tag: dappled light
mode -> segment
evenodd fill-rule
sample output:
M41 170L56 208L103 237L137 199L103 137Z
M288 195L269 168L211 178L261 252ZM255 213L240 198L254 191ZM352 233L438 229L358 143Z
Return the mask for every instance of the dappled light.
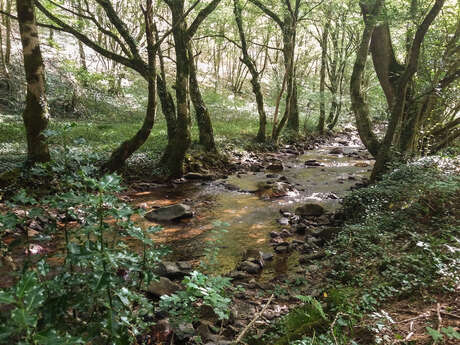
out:
M460 216L460 80L459 63L460 19L456 0L311 0L71 0L0 0L0 345L394 345L457 345L460 338L459 222Z

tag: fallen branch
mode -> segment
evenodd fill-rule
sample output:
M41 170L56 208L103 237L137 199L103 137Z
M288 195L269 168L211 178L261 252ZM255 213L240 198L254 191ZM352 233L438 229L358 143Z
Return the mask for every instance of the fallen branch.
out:
M420 315L419 316L404 320L396 322L396 324L399 324L408 322L416 320L423 318L428 318L430 316L430 312L425 312L427 313L424 313Z
M240 343L242 341L241 340L247 332L262 315L268 307L270 304L274 296L274 294L272 294L269 299L265 306L262 309L251 321L243 330L232 344L232 345L236 345Z
M442 319L440 309L440 303L437 303L437 308L438 324L437 331L439 334L441 329ZM436 339L433 344L434 345L438 344L437 343L437 339Z

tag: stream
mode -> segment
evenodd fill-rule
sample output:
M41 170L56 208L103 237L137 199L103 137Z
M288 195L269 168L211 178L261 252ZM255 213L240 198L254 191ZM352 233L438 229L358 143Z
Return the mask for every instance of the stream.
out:
M244 252L251 249L269 253L273 252L270 242L270 232L282 230L280 209L293 212L296 207L307 202L316 202L324 206L329 213L335 210L340 206L340 199L348 193L351 187L368 177L373 161L367 159L365 151L361 146L343 146L335 142L329 145L309 151L301 155L283 154L270 154L275 159L282 160L284 167L283 171L273 173L268 171L239 173L224 179L206 182L189 182L168 187L163 186L149 191L137 192L130 195L135 205L149 209L179 203L190 204L196 214L193 218L162 224L163 230L153 237L157 243L167 245L172 252L168 259L178 261L190 261L198 263L204 252L205 246L212 246L212 241L219 237L219 250L217 254L218 266L216 273L224 274L232 271L241 260ZM260 191L260 186L268 181L277 181L281 178L296 189L287 192L286 196L271 198ZM276 273L286 272L296 259L294 254L285 256L275 255L275 260L266 267L263 274L267 278ZM145 228L156 224L143 218L138 220ZM316 167L306 166L304 162L313 160L322 165ZM226 226L213 226L216 221L227 223ZM331 149L338 149L343 153L331 154Z

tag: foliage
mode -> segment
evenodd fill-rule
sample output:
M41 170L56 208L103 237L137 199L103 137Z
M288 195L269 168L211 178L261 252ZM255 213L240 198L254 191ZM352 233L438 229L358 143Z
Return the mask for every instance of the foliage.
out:
M208 276L195 270L183 280L182 284L186 290L176 292L170 296L165 295L161 297L160 309L168 313L173 323L178 324L186 322L192 322L197 321L200 315L200 308L203 306L211 307L214 312L217 316L219 320L224 320L229 318L229 306L231 299L226 296L226 291L230 286L230 278Z
M163 252L155 247L147 233L160 230L156 227L143 232L130 218L137 212L124 203L119 201L115 194L121 191L119 176L107 175L100 178L89 177L91 170L84 166L75 173L62 177L62 191L42 199L38 208L38 201L21 190L8 206L16 211L21 208L25 211L19 216L12 212L0 216L1 230L8 233L16 229L24 229L22 241L13 241L7 249L9 256L18 244L26 248L26 256L22 268L17 274L17 283L11 288L1 291L0 303L9 306L0 313L1 323L0 338L20 343L41 344L75 344L90 341L96 343L129 344L152 324L153 304L141 292L154 277L152 270ZM27 225L44 217L50 219L39 237L30 236ZM64 236L65 246L61 249L45 248L50 246L50 238ZM132 247L134 241L141 244L140 253ZM66 169L66 165L58 166L53 169Z

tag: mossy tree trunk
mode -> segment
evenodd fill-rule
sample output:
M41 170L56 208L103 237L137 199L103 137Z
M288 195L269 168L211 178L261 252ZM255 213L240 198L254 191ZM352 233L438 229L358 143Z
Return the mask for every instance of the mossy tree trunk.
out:
M26 107L23 113L23 118L26 131L27 146L28 152L28 162L32 164L38 162L46 162L50 160L50 156L47 142L43 132L47 128L49 120L48 106L45 91L45 73L43 61L40 48L38 31L36 22L34 0L17 0L17 11L22 45L23 49L24 65L27 83Z
M251 75L251 83L253 92L255 96L259 117L259 127L256 139L259 142L266 142L266 130L267 118L264 106L264 100L259 79L260 74L256 67L255 62L251 58L248 52L246 37L243 26L242 13L242 9L240 4L238 0L234 0L234 12L235 18L239 33L241 45L241 49L243 56L241 60L247 67Z
M175 85L176 97L176 124L173 142L171 149L168 155L166 166L169 172L169 177L174 178L181 177L184 172L184 167L185 155L191 144L191 130L190 132L191 121L188 101L189 89L190 67L192 57L189 56L188 47L190 41L204 20L217 6L221 0L213 0L200 11L192 22L188 27L185 18L185 0L165 0L172 14L172 31L176 56L176 81Z
M191 143L190 120L189 108L187 100L189 72L189 58L187 48L187 29L185 21L183 20L184 12L184 0L167 1L172 14L172 19L173 33L176 56L176 85L175 83L177 120L173 143L168 159L167 166L169 171L170 177L179 177L183 175L184 171L184 166L185 155Z
M384 0L376 0L372 3L361 3L365 26L350 82L350 90L352 101L352 107L355 114L358 131L363 143L376 160L371 176L371 180L375 181L384 173L393 157L393 151L399 148L402 133L409 136L413 133L407 133L408 127L404 127L403 121L407 121L415 105L411 93L412 80L417 70L421 46L429 28L443 7L445 0L436 0L422 22L418 27L415 34L404 66L396 61L392 45L388 22L376 26L377 19L381 14ZM362 93L361 87L366 60L370 47L372 53L375 69L381 86L385 94L390 112L390 119L383 139L380 143L372 129L369 113L369 108Z
M211 117L201 94L197 78L197 72L193 56L193 52L189 41L188 50L190 68L189 69L190 73L189 77L190 97L194 107L196 120L198 125L199 133L199 142L207 152L218 152L215 143L213 130Z
M127 159L144 144L149 137L154 124L156 112L156 65L155 61L156 57L156 49L154 39L153 8L151 0L148 0L146 9L142 9L145 19L146 31L148 58L148 67L146 73L146 77L148 84L148 101L145 118L142 126L134 136L128 140L124 141L116 150L114 150L109 160L103 165L103 170L110 172L116 171L122 168Z
M329 33L330 19L326 19L327 21L323 29L321 40L321 46L322 50L321 57L320 80L320 114L317 126L317 130L320 134L324 134L326 116L325 91L326 81L326 77L328 46L328 39ZM330 14L328 13L325 15L327 16Z

